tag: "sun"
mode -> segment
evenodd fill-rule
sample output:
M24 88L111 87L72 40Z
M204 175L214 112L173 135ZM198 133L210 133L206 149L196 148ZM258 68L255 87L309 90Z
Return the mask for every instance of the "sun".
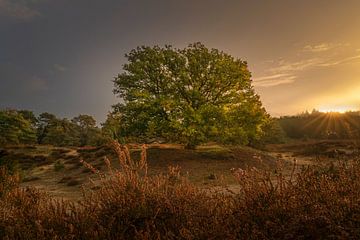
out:
M323 106L325 107L320 107L319 110L320 112L329 113L344 113L352 111L356 111L356 109L352 107L346 106L325 106L327 107Z

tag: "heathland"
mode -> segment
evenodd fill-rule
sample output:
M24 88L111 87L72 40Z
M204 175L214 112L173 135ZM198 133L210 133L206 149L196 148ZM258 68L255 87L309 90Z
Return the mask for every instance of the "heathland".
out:
M315 110L294 116L274 118L267 113L253 87L247 62L215 49L209 49L199 42L182 49L170 47L138 47L125 56L128 61L114 80L114 93L121 98L113 107L104 123L97 124L93 116L81 114L71 119L62 118L46 112L36 115L32 111L8 109L0 110L0 239L360 239L360 135L359 112L337 113L323 113Z

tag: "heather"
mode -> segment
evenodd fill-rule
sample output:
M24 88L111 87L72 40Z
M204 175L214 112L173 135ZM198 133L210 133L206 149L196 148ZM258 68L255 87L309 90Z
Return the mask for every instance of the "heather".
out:
M239 187L239 191L233 191L225 186L212 189L202 189L189 182L178 167L170 165L167 173L149 177L146 150L146 146L142 148L141 156L137 161L132 158L128 147L114 142L113 146L120 167L113 167L108 159L104 159L108 171L99 171L84 159L82 164L101 180L94 182L94 187L84 187L83 198L77 201L66 201L57 199L40 190L29 188L20 188L18 184L19 178L15 175L9 175L4 168L1 172L0 199L0 236L4 239L358 239L360 235L359 227L360 223L360 164L356 159L336 162L331 165L321 164L298 169L295 161L291 176L283 174L282 163L278 164L277 169L272 171L255 168L233 169L233 175Z

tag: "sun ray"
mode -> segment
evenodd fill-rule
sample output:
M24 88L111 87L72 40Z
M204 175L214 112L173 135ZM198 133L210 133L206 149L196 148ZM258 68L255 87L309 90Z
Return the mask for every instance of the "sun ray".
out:
M325 114L322 119L322 120L318 126L317 125L316 131L317 135L318 133L322 133L320 132L324 129L324 125L327 124L328 120L329 122L329 116L326 114Z
M315 118L311 120L303 126L303 129L305 129L313 124L319 120L324 117L323 114L319 114L319 115L315 117Z

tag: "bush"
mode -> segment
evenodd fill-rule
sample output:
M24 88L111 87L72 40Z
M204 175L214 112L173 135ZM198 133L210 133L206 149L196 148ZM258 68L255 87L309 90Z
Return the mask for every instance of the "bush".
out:
M57 160L54 165L54 170L57 171L63 170L65 167L64 163L60 160Z
M10 174L10 173L6 167L0 166L0 201L1 203L1 198L8 192L13 190L16 186L17 187L20 180L19 176L17 175Z
M356 162L334 166L329 170L323 170L317 167L304 168L297 174L292 174L290 178L286 178L279 170L276 175L253 168L244 170L238 169L233 172L240 185L240 192L232 194L230 190L212 191L199 189L182 177L177 167L169 167L169 174L148 177L145 149L144 147L139 161L133 161L127 148L114 142L121 166L119 170L112 169L108 160L104 160L109 169L109 174L100 173L88 163L82 162L89 170L101 178L101 184L93 188L97 191L86 190L83 199L76 204L53 199L38 190L30 189L21 189L14 185L0 199L0 238L9 239L214 239L360 239L360 164Z
M19 168L18 165L18 160L11 156L12 154L6 150L0 149L0 167L7 169L5 170L11 174L15 173Z

